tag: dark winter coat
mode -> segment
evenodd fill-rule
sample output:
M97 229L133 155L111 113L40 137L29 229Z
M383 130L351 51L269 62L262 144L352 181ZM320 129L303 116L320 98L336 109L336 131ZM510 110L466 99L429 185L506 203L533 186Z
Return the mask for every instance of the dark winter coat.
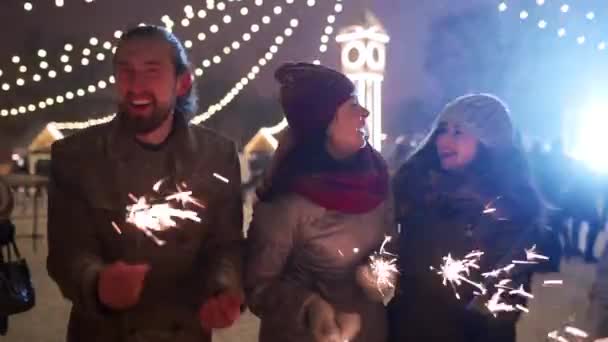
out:
M431 165L417 154L400 169L394 179L395 202L397 221L400 227L399 261L401 276L397 292L389 307L389 316L391 328L391 342L419 341L432 342L447 341L458 342L515 341L515 323L518 317L517 313L500 313L497 318L483 313L482 296L473 302L475 288L465 283L457 288L460 298L456 298L454 290L448 285L444 286L440 275L430 270L431 266L437 268L442 264L442 258L448 255L459 260L472 251L477 250L484 252L479 263L480 269L469 277L476 282L485 282L478 274L506 266L514 259L525 260L524 249L532 247L539 215L539 204L531 188L526 184L511 184L507 192L493 185L500 180L462 175L450 175ZM523 266L517 275L512 275L513 282L509 286L530 288L530 266ZM509 303L526 304L521 298L510 298ZM486 287L494 289L487 281Z
M240 191L240 168L234 144L210 131L199 127L190 127L178 119L171 135L159 150L166 160L160 167L141 164L141 147L121 128L118 119L110 123L92 128L55 143L52 148L52 167L49 195L48 238L49 245L48 272L63 294L73 304L68 331L68 342L105 342L110 341L137 342L202 342L211 340L210 333L202 330L197 311L205 299L223 290L241 291L242 205ZM138 196L150 194L160 174L169 178L169 185L184 181L195 197L204 202L205 209L194 208L202 219L200 223L177 219L179 226L156 234L167 243L160 247L133 226L125 223L126 207L130 202L128 193ZM102 307L97 297L97 279L100 268L117 261L149 264L152 268L145 278L143 293L137 306L125 312L114 312ZM122 230L120 235L112 228L115 221ZM214 173L228 178L229 184L215 177ZM147 151L150 160L154 161L155 151Z

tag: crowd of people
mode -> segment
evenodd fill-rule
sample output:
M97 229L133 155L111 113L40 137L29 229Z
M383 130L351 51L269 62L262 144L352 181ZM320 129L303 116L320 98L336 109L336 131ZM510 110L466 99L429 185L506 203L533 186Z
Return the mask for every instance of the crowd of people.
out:
M234 143L212 131L187 124L196 106L193 79L184 47L172 33L155 26L140 26L122 35L114 59L119 113L114 121L85 130L53 144L50 177L48 229L48 273L72 305L67 341L184 342L211 341L211 331L232 326L247 307L261 319L259 342L390 342L417 341L516 342L515 325L525 304L534 272L555 271L559 262L536 263L530 248L536 244L538 253L554 256L560 243L550 237L565 233L547 222L563 223L568 216L585 221L592 220L573 193L582 189L554 175L534 176L547 162L535 161L530 168L505 102L489 94L467 94L452 101L439 113L431 131L422 144L394 171L367 142L365 122L369 112L358 103L353 83L342 73L316 64L286 63L274 73L280 88L280 102L290 127L282 139L257 193L250 229L244 235L239 161ZM608 337L608 256L603 257L593 293L597 337ZM166 212L149 212L158 205L187 215L167 220ZM538 179L564 185L564 192L553 185L534 185ZM568 254L575 254L576 239L566 240ZM470 267L455 273L447 264L466 265ZM510 309L498 310L493 304L500 302ZM526 260L522 265L514 265L512 260Z

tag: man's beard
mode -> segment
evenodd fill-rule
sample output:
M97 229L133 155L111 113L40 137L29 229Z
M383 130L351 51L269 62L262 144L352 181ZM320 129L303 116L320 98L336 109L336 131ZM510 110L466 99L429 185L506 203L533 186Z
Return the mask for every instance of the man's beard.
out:
M137 115L129 112L129 107L127 103L121 103L119 106L119 118L127 130L136 134L147 134L159 128L169 116L172 111L166 106L159 106L154 102L152 111L150 115L146 116Z

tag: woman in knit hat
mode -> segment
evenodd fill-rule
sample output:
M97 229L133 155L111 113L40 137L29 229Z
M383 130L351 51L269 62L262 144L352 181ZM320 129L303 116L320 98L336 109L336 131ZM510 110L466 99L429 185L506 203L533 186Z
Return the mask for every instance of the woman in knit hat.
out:
M529 290L531 270L529 266L519 265L496 278L490 277L485 278L480 274L507 266L514 260L526 260L524 249L530 249L536 239L542 210L541 202L531 183L523 152L515 138L514 130L506 105L496 97L486 94L473 94L458 98L447 105L441 113L425 143L398 171L393 182L397 222L401 229L399 261L400 277L395 296L389 305L390 341L461 342L514 342L516 321L520 310L496 313L490 312L486 304L497 291L494 283L505 277L510 278L509 287ZM465 282L455 288L443 283L437 271L448 255L455 259L462 259L474 250L484 252L479 260L480 269L471 269L471 273L465 276L487 288L485 295L476 297L482 290ZM495 298L510 305L525 305L525 296L509 295L508 291Z
M353 83L344 75L331 69L311 64L285 64L277 70L275 77L281 85L280 98L289 126L289 137L283 140L275 155L268 182L259 193L260 200L254 209L253 221L248 234L248 250L245 282L249 307L261 320L260 342L341 342L346 341L385 342L387 327L385 311L380 292L369 279L368 257L379 249L385 237L393 232L394 225L388 199L388 175L386 166L379 153L366 143L365 120L370 113L358 104Z

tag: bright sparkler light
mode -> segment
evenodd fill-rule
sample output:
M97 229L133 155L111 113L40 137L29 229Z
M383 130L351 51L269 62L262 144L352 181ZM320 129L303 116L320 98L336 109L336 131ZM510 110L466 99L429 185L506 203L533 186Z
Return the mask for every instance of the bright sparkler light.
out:
M550 341L567 342L574 342L581 341L584 339L590 338L589 337L588 333L578 328L568 325L561 327L561 329L552 331L548 333L547 336Z
M530 309L520 304L509 304L503 295L517 296L529 299L533 299L534 295L526 291L521 284L518 288L507 286L513 281L507 276L520 264L538 264L538 260L544 261L549 260L549 258L536 252L536 245L529 249L524 249L526 256L526 261L519 261L515 260L510 264L501 268L482 273L481 276L489 281L491 277L496 279L493 286L496 290L488 300L484 304L485 308L496 317L498 313L518 311L528 313ZM437 273L443 277L443 284L445 287L449 283L454 291L456 298L460 299L457 289L464 281L480 290L473 295L477 296L485 296L488 292L487 288L493 283L477 283L470 279L472 269L478 269L480 268L478 263L484 253L480 251L473 251L461 260L452 258L450 254L443 258L444 262ZM564 282L560 280L548 280L542 286L551 285L560 285ZM432 266L430 270L436 270Z
M563 285L563 280L545 280L543 283L543 287L557 286L562 285Z
M509 292L510 295L518 295L527 298L533 299L534 297L532 294L524 290L523 285L520 285L520 287Z
M542 255L536 253L536 245L533 245L531 249L526 249L525 251L527 260L530 261L542 260L546 261L549 260L549 257Z
M471 269L479 269L478 263L481 256L485 253L478 251L473 251L461 260L453 259L450 254L443 258L444 262L437 273L443 277L443 285L446 286L450 284L455 294L456 298L460 299L460 295L457 291L458 286L465 282L477 288L481 294L485 294L487 291L485 287L480 283L475 282L469 279ZM432 266L431 270L435 270Z
M510 264L506 266L489 272L483 273L481 275L485 278L497 278L502 274L508 274L514 267L515 269L515 264Z
M213 173L213 176L218 179L225 183L229 183L231 181L225 177L217 173Z
M192 197L192 191L186 190L186 184L182 182L182 185L177 185L177 192L164 197L160 200L148 200L145 196L139 197L129 194L130 199L135 203L126 207L127 213L126 222L131 223L140 230L148 237L160 246L164 245L166 242L155 236L153 232L157 232L164 231L177 226L176 218L198 222L202 221L197 212L191 210L175 208L171 202L178 202L184 209L187 204L192 204L200 208L206 208L198 199ZM154 192L158 193L163 182L163 179L153 186ZM121 230L115 222L111 222L113 227L119 234L123 234Z
M501 312L512 312L516 310L514 306L502 301L502 295L507 291L500 289L495 293L493 294L491 298L486 304L487 309L495 316Z
M386 236L378 252L376 252L370 256L370 266L372 273L376 280L376 286L379 292L384 295L384 289L391 289L395 287L393 282L395 275L399 273L397 266L397 259L394 254L389 253L385 249L386 244L391 241L391 236Z

